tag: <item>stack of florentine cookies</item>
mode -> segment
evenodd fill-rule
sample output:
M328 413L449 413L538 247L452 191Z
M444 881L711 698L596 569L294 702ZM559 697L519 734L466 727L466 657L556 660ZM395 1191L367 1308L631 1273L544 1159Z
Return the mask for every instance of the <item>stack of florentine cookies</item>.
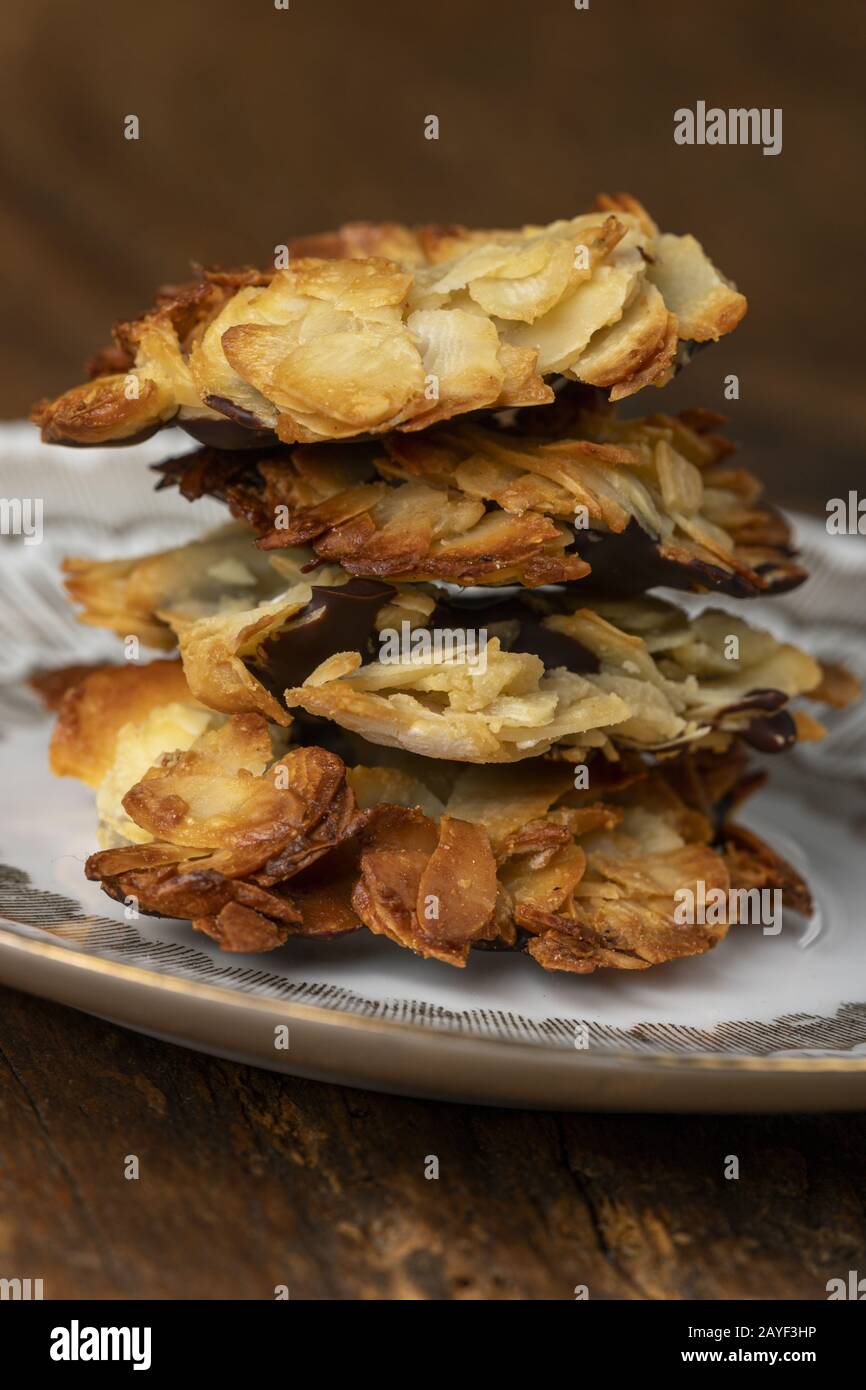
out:
M809 889L787 863L729 816L762 775L748 768L748 747L778 752L824 731L798 697L842 705L856 693L851 679L734 615L647 594L656 587L746 598L788 590L803 581L783 518L762 500L760 483L737 462L711 411L618 416L614 403L668 382L696 350L737 326L747 302L692 237L662 233L634 199L601 197L592 212L547 226L502 232L357 224L279 250L276 270L202 271L193 283L161 290L151 311L115 329L115 345L95 358L90 381L35 409L45 440L78 445L131 443L167 424L180 424L200 447L159 465L157 486L225 503L227 524L189 545L140 558L66 561L67 588L83 622L112 629L134 657L142 646L166 652L47 682L60 704L51 765L96 789L101 849L87 861L87 876L142 913L186 919L229 951L267 951L300 936L330 938L365 928L423 956L463 966L472 947L526 952L546 970L639 969L714 947L736 914L682 914L681 904L736 890L778 888L794 911L809 911Z

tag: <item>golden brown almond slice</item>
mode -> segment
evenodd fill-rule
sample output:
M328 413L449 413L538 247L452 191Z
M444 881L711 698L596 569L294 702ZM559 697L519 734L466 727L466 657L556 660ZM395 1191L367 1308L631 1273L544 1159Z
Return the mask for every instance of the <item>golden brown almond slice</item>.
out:
M225 411L228 405L265 428L274 428L279 411L263 394L248 383L231 365L226 357L222 344L223 334L233 327L260 321L254 305L262 290L254 287L248 287L238 291L225 305L191 349L189 362L190 370L201 400L214 401L220 403L215 408Z
M50 745L50 766L54 775L75 777L92 787L98 787L113 763L118 735L124 725L140 723L153 709L176 702L190 703L192 698L180 661L153 661L143 665L106 666L95 670L73 685L62 698Z
M430 947L442 943L458 949L481 937L493 916L497 893L496 866L487 833L479 826L444 815L440 818L438 842L420 877L416 902L416 914L421 940Z
M500 330L505 340L514 346L532 348L538 350L538 370L543 374L563 371L574 366L574 374L579 376L578 360L597 332L620 320L645 271L645 264L636 248L614 254L596 270L591 279L581 284L534 324L500 323Z
M128 374L115 374L100 377L81 386L73 388L54 400L41 402L35 409L32 418L41 428L45 441L69 444L92 445L131 439L156 428L176 413L179 407L172 394L155 381Z
M416 310L407 318L407 327L414 337L422 357L424 379L422 386L431 401L430 408L414 415L410 429L418 430L467 410L485 407L497 402L505 381L505 371L500 358L500 340L493 323L485 317L456 308Z
M723 855L730 874L732 890L780 889L784 906L805 916L810 916L814 910L812 898L808 886L795 868L753 832L740 825L728 822L723 829Z
M812 698L840 709L845 708L862 696L862 682L841 664L821 661L821 680L819 685L810 692Z
M402 662L375 662L346 673L314 673L302 686L285 691L286 704L331 720L373 742L398 747L424 756L479 763L506 763L544 754L556 740L573 735L591 737L628 717L630 709L615 692L600 691L577 674L559 670L545 676L542 661L528 653L502 652L498 638L487 640L483 668L471 649L439 651L434 647Z
M297 307L311 300L330 305L335 309L363 317L376 315L378 310L398 308L405 301L412 283L412 274L393 260L380 256L369 256L348 261L312 257L300 257L290 260L288 267L276 273L256 300L257 311L265 321L281 323L294 316Z
M652 283L644 282L618 322L595 333L582 353L576 366L568 371L588 384L604 387L610 386L632 375L654 355L666 333L668 322L668 312L662 295Z
M555 397L554 393L537 371L537 350L529 348L519 348L500 341L499 350L499 361L503 371L503 381L496 404L498 408L521 407L553 403Z
M297 346L284 328L266 325L239 325L227 330L222 339L225 356L237 372L292 419L296 414L302 427L306 425L305 416L322 417L324 430L329 430L331 418L342 422L348 434L375 427L401 412L410 400L424 392L424 375L420 356L404 329L396 331L372 324L359 331L325 333Z
M714 266L693 235L678 236L667 232L658 238L654 263L649 267L648 277L661 292L668 310L678 318L680 338L700 342L714 340L731 331L743 317L747 308L747 300Z
M629 375L612 386L609 395L609 401L614 402L624 399L649 385L662 386L670 380L673 374L678 351L679 335L679 324L675 314L668 313L665 333L658 343L654 352Z
M147 645L171 649L176 642L164 612L187 619L249 608L252 600L267 599L286 589L286 577L295 582L301 579L301 566L311 551L294 564L288 556L272 560L250 545L251 533L248 527L231 524L184 546L129 559L104 561L69 558L63 564L67 590L72 600L84 607L78 621L114 631L120 637L136 636ZM336 577L333 570L317 576L318 583Z
M282 706L249 669L262 645L310 602L313 590L309 584L301 583L251 609L192 620L167 612L163 615L176 634L185 673L192 693L213 709L228 713L256 712L283 726L292 722Z
M516 257L517 263L498 268L492 273L471 279L468 284L469 294L489 315L510 321L533 323L556 305L573 281L575 268L575 250L573 245L564 239L542 238L536 245L542 253L541 264L524 264ZM587 266L586 277L591 273Z

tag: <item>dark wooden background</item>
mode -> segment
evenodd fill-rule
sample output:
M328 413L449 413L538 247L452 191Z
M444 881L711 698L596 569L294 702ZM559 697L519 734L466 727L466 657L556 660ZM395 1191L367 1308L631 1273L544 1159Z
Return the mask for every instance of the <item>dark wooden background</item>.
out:
M0 989L0 1275L44 1278L46 1298L273 1298L275 1285L286 1284L293 1299L573 1299L576 1284L587 1285L591 1299L825 1299L827 1279L866 1269L866 1213L863 1194L866 1117L600 1117L498 1110L408 1100L291 1079L184 1051L40 1001ZM440 1160L439 1180L424 1179L425 1157L434 1153ZM124 1161L132 1153L140 1160L139 1180L124 1179ZM740 1157L740 1179L724 1179L726 1156Z
M0 357L0 414L22 416L33 398L71 385L113 321L144 307L157 283L183 276L190 259L227 263L263 259L290 236L362 217L511 224L575 213L600 189L634 191L669 229L694 231L751 298L750 314L737 333L703 356L661 397L648 392L639 405L721 405L725 373L741 377L731 425L781 502L814 508L862 480L864 19L857 0L594 1L579 14L569 0L297 0L283 13L268 0L89 0L85 6L30 0L4 12L0 104L0 292L5 330ZM0 991L0 1273L44 1278L48 1297L267 1297L283 1282L296 1298L571 1298L574 1284L587 1283L594 1298L824 1297L826 1279L866 1265L866 1117L672 1118L558 1116L433 1105L291 1080L185 1052L9 991ZM753 148L683 148L672 143L673 109L696 103L784 108L784 152L774 159ZM123 1157L140 1155L141 1181L122 1180ZM141 140L123 140L123 116L140 116ZM741 1180L723 1180L726 1154L741 1156ZM424 116L440 116L439 143L423 140ZM441 1180L423 1180L427 1153L440 1155Z
M449 221L508 225L575 213L601 189L633 191L671 230L693 230L750 297L751 309L743 326L666 392L665 403L721 405L725 373L739 374L742 399L730 407L733 427L781 501L816 507L857 480L862 443L864 192L864 9L860 0L594 0L580 13L569 0L298 0L281 12L269 0L150 0L145 4L19 0L3 16L0 140L2 307L6 332L0 366L0 414L21 415L33 399L72 384L114 320L143 308L156 284L183 276L190 259L226 263L262 260L290 236L357 218ZM710 105L783 108L784 147L776 158L751 147L684 147L673 144L673 111L702 99ZM440 141L423 139L424 116L440 117ZM123 118L140 117L140 141L123 139ZM656 409L661 400L651 391L639 400Z

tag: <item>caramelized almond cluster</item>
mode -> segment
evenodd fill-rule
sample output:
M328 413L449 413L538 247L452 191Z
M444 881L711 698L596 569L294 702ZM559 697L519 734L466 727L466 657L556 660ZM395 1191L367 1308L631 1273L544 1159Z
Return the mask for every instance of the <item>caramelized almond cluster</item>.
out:
M280 726L291 725L293 709L334 723L373 742L435 758L484 763L511 762L557 750L576 761L590 749L614 746L658 751L703 740L714 732L743 733L772 717L784 736L779 746L820 733L820 727L800 713L794 720L782 709L789 700L820 689L822 669L809 655L730 615L709 609L691 621L674 605L644 596L580 605L580 586L560 595L525 593L508 602L494 591L488 604L442 604L442 591L432 586L384 584L352 578L336 563L309 571L310 551L261 552L251 546L249 532L238 526L186 546L133 561L67 561L69 593L85 606L84 620L168 646L176 642L191 692L207 708L224 713L259 713ZM397 659L381 644L383 632L416 635L422 628L435 638L462 632L470 639L463 649L431 642L419 652L403 641Z
M725 463L733 447L713 430L719 419L708 412L621 422L604 410L576 409L567 434L552 439L526 432L539 415L528 411L526 428L496 428L467 422L435 427L418 435L392 434L378 447L345 446L233 452L208 448L159 465L164 485L176 484L189 500L214 495L259 533L258 546L271 551L310 545L317 555L355 575L404 581L443 580L460 585L518 583L527 587L581 580L584 593L634 592L661 583L678 588L715 589L741 597L793 588L805 577L794 558L789 527L781 516L761 500L762 487L750 473Z
M285 443L315 443L398 430L418 431L473 410L545 405L554 398L547 379L555 374L608 389L613 400L670 379L682 341L706 342L730 332L746 312L746 300L712 264L694 237L663 234L636 200L599 198L595 211L548 225L496 232L368 227L364 236L350 230L318 242L319 254L290 255L286 268L271 271L203 272L200 282L161 294L151 312L114 330L117 350L97 358L95 379L35 408L45 440L84 445L137 438L178 416L196 426L229 421L245 430L267 431Z
M422 783L424 760L408 759L402 767L347 767L340 757L319 747L297 747L273 760L267 722L257 715L236 716L202 736L188 751L163 755L123 797L125 812L151 839L91 855L86 872L116 898L135 901L142 911L186 918L229 951L271 950L292 935L329 936L364 927L420 954L462 967L473 945L526 950L542 967L584 973L602 966L632 970L706 950L723 937L729 924L679 925L675 918L676 892L699 883L726 891L731 884L730 858L739 884L779 885L802 902L805 891L792 871L755 840L729 849L706 810L711 778L729 797L742 777L742 758L737 752L711 761L712 772L691 786L689 801L675 774L634 761L601 773L594 792L575 791L569 769L536 762L527 774L489 768L453 772L433 790Z

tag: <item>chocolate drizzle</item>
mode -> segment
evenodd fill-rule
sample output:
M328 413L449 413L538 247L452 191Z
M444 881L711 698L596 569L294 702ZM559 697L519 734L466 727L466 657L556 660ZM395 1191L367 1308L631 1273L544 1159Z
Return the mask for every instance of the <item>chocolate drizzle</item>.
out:
M771 688L760 688L748 692L741 700L725 708L721 714L726 715L752 711L760 711L741 732L742 739L757 751L770 754L782 752L794 745L797 740L796 724L791 714L784 708L788 697L781 691Z
M744 741L757 751L769 754L779 753L792 747L797 742L797 734L795 722L791 714L786 710L782 710L770 716L760 717L752 721L742 734Z
M771 688L759 688L748 692L738 703L726 707L725 714L751 710L759 710L769 713L773 713L781 709L787 702L787 697L782 691Z

